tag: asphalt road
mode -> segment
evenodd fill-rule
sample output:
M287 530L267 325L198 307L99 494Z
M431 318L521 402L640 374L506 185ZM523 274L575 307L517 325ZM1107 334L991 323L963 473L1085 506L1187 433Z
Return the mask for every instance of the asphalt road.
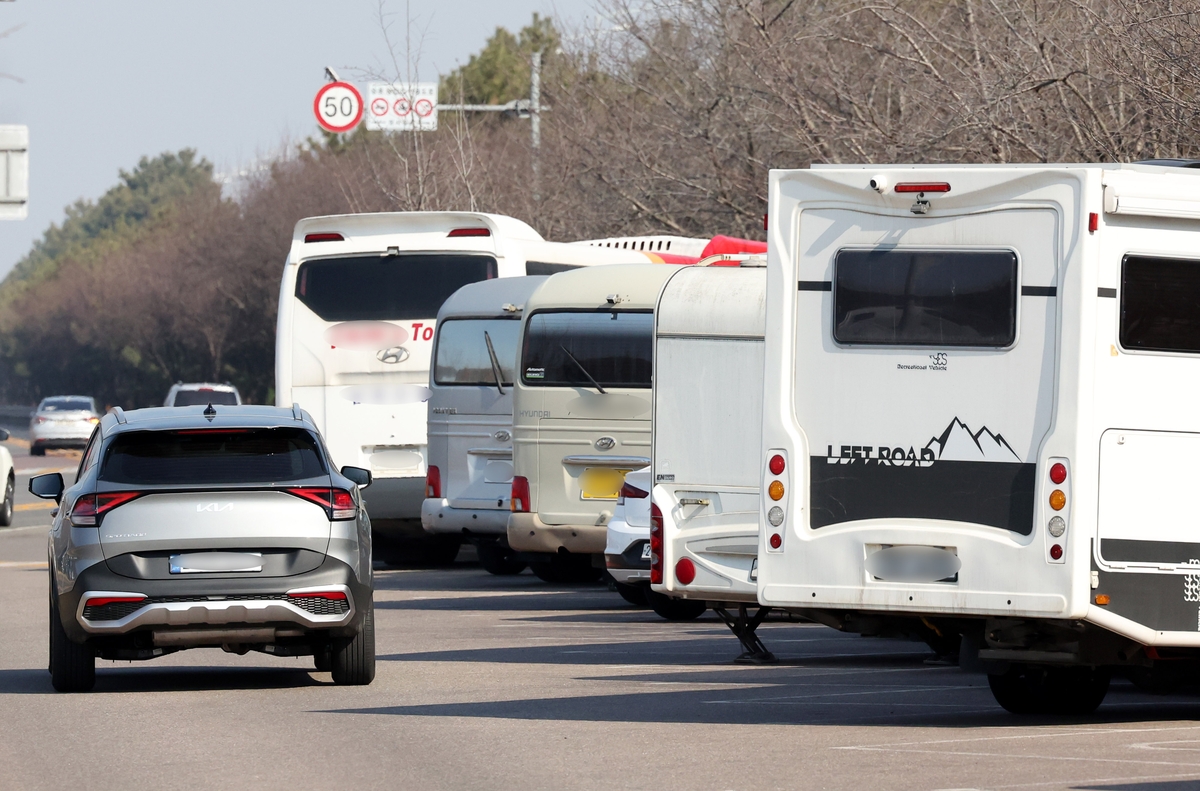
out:
M1120 681L1096 716L1072 721L1013 718L995 705L983 678L929 662L922 644L846 636L820 626L769 621L759 630L782 664L753 667L733 665L738 643L711 615L690 624L672 624L627 604L601 586L552 588L529 574L499 579L466 562L446 571L377 571L378 676L367 688L338 688L303 660L196 650L145 663L99 662L96 690L80 696L52 691L46 667L45 509L24 509L15 528L0 532L0 681L0 788L172 788L639 789L698 791L705 789L1108 789L1112 791L1175 791L1200 788L1200 697L1147 697ZM13 448L20 470L71 467L70 455L32 459Z

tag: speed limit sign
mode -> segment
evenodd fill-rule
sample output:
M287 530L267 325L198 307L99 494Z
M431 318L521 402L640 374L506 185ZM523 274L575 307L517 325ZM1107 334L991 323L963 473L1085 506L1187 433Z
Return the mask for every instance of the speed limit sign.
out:
M321 127L330 133L343 133L351 130L359 123L363 115L363 99L358 90L351 84L339 81L324 85L317 93L314 103L314 112Z

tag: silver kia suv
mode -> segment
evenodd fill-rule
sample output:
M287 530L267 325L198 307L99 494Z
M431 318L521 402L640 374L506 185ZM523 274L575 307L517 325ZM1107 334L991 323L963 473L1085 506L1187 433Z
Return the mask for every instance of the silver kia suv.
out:
M83 453L75 484L67 489L60 473L33 477L29 491L58 503L49 537L50 665L53 686L59 691L85 691L95 684L95 659L144 660L193 647L219 647L239 655L254 650L278 656L314 656L317 671L330 671L336 684L370 684L375 670L370 522L358 491L370 484L370 472L357 468L334 469L312 417L298 407L210 406L113 411L101 420Z

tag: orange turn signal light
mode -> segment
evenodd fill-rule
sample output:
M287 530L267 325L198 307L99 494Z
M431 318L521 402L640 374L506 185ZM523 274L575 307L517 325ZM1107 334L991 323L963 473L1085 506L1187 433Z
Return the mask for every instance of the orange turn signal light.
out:
M1056 511L1062 510L1064 508L1066 501L1066 497L1063 491L1056 489L1050 494L1049 503L1052 509Z
M768 494L772 500L777 501L781 499L784 495L784 487L782 482L778 481L773 481L768 488Z
M1095 604L1103 606L1110 604L1110 596L1106 594L1099 594L1095 596Z

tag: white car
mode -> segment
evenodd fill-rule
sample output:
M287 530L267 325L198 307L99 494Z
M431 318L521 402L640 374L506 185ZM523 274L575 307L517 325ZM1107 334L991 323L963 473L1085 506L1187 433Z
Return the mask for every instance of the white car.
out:
M15 478L13 458L8 448L0 445L0 474L5 483L3 500L0 504L0 527L6 527L12 524L14 513L14 492ZM8 440L10 435L8 430L0 428L0 442Z
M84 396L51 396L43 399L36 408L30 423L30 456L44 456L47 449L83 449L100 419L93 398Z
M171 407L177 407L213 404L217 406L223 405L232 406L243 404L239 392L234 385L227 383L187 383L179 382L172 386L164 402L164 406Z

